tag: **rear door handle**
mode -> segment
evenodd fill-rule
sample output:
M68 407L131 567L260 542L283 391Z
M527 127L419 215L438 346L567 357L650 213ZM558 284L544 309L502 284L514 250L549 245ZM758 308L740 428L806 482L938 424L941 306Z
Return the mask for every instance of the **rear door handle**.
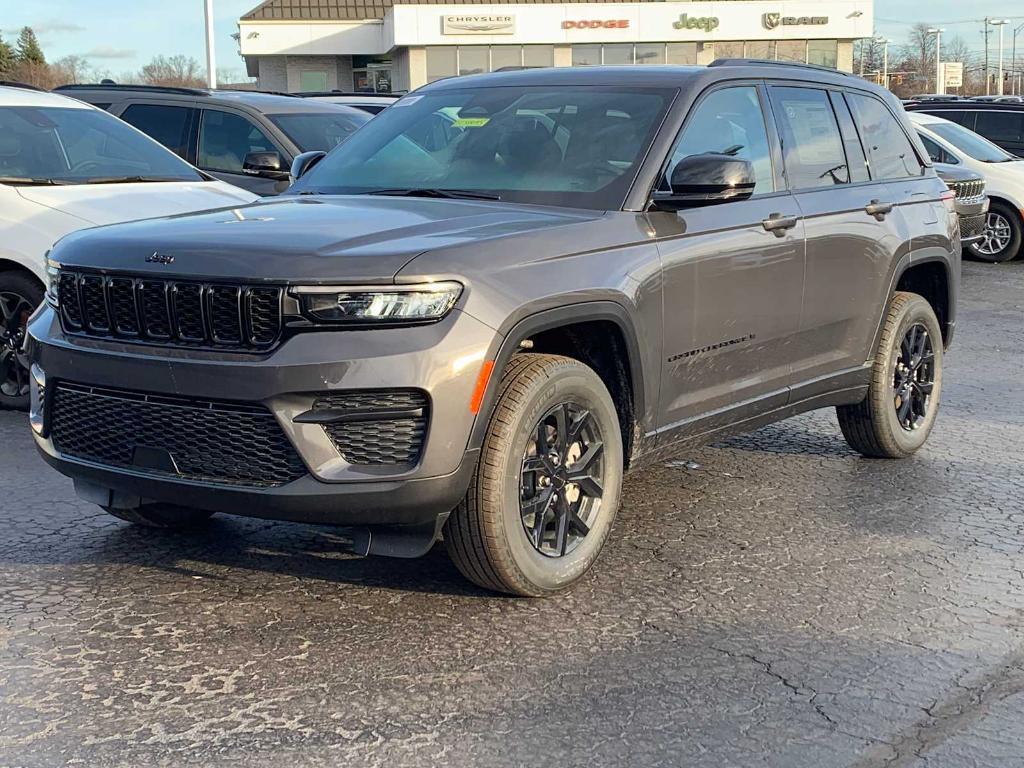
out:
M872 200L865 208L866 213L875 217L878 221L882 221L887 214L891 213L894 208L894 204L877 200Z
M786 230L794 228L797 224L798 220L798 216L789 216L779 213L771 213L768 218L762 221L762 225L766 231L772 232L778 237L784 237Z

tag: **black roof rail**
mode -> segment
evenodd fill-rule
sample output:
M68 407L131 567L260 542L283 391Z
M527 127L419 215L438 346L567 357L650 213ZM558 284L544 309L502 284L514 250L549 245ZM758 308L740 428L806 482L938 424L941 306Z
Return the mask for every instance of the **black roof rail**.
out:
M209 96L211 92L207 89L192 88L173 86L139 85L124 84L66 84L53 89L56 92L84 90L114 90L171 93L196 96Z
M387 93L381 93L369 91L352 91L331 90L327 91L308 91L298 92L290 95L306 98L313 97L328 97L332 96L353 97L372 97L397 98L399 94Z
M779 61L766 59L748 58L724 58L715 60L707 66L712 67L747 66L760 66L765 65L791 67L807 69L849 77L852 74L833 68L824 66L792 61Z
M0 80L0 86L42 92L46 92L46 90L40 87L21 82L15 81Z
M214 95L219 92L236 93L247 93L291 97L295 97L296 94L281 91L250 88L218 88L207 94Z

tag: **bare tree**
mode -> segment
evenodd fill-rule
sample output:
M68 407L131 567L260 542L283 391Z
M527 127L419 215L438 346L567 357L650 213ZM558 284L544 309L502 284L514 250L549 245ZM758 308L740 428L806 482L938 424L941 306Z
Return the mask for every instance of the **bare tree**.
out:
M142 83L152 85L194 87L201 87L206 84L199 63L193 58L182 55L170 56L172 57L157 56L148 64L142 67L139 77Z

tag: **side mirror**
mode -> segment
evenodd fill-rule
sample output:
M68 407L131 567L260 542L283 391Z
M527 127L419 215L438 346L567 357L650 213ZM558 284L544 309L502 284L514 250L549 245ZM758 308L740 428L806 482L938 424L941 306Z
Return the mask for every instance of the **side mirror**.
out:
M752 196L756 183L755 174L752 163L748 160L720 153L707 153L684 157L674 168L670 180L671 192L656 193L654 200L661 208L674 209L711 205L747 199Z
M292 183L300 178L310 170L325 157L327 153L323 151L311 151L302 153L295 157L291 166L290 175Z
M282 161L279 153L272 151L266 152L251 152L245 155L243 162L243 173L278 180L287 178L287 174L282 169Z

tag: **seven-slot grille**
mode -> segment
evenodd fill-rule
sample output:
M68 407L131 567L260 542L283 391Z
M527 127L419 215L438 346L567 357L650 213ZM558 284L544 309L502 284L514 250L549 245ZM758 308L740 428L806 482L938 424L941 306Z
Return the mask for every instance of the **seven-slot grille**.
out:
M57 294L63 328L69 333L169 345L236 348L242 350L259 350L271 347L279 340L282 328L282 288L278 286L253 286L120 276L107 276L61 270Z
M336 420L324 424L323 428L345 460L352 465L412 465L418 460L423 446L429 414L428 400L425 393L416 389L390 389L386 390L356 390L319 395L313 405L313 412L333 415Z
M950 182L949 187L954 191L956 199L962 201L972 201L977 200L983 197L985 193L985 181L981 179L968 181Z
M110 466L159 475L229 485L255 487L277 487L306 475L305 466L271 412L263 406L162 396L60 382L52 393L51 434L56 450L66 456Z

